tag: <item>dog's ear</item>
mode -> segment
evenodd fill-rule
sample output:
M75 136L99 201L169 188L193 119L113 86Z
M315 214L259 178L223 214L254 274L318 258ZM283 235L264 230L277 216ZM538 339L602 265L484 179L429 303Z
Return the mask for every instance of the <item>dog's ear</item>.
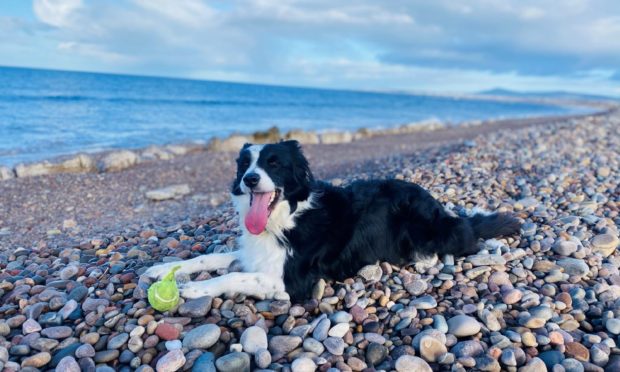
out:
M246 149L251 146L253 145L250 143L245 143L242 148L241 151Z
M281 140L280 143L281 144L285 146L291 150L295 150L299 151L301 150L301 146L299 142L296 140Z

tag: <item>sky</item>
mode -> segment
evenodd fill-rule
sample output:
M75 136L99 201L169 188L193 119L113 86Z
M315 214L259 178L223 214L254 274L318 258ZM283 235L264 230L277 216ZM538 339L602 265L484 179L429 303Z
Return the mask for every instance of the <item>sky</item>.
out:
M369 90L451 93L470 93L499 87L522 91L565 91L620 96L620 0L432 0L355 0L219 0L0 0L0 65L163 76L286 85Z

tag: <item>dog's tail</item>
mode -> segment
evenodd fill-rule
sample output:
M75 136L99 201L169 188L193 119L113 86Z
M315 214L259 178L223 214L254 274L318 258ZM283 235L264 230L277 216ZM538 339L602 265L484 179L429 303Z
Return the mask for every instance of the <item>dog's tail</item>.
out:
M487 214L479 213L466 218L474 232L476 238L489 239L502 236L506 236L515 234L519 232L521 224L519 220L509 213L497 213Z

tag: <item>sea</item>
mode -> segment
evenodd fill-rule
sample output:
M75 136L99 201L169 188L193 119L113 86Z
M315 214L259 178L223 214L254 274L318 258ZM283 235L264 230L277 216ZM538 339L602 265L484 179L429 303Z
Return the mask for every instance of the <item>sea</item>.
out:
M473 120L569 114L583 112L583 108L559 106L544 104L413 94L320 89L184 79L0 67L0 165L12 166L21 162L32 162L80 152L93 152L122 148L135 148L174 143L205 142L214 137L224 137L234 133L248 133L276 126L282 131L297 129L321 131L387 127L432 120L456 124Z

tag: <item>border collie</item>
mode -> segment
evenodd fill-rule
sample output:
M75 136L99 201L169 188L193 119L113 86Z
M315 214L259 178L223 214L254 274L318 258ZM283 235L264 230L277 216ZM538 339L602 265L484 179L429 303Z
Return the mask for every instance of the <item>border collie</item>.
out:
M356 274L363 266L381 261L399 264L415 263L447 254L462 256L476 253L478 240L513 234L519 232L520 224L516 218L504 213L484 213L462 218L449 212L425 190L416 184L395 180L356 181L346 187L335 187L315 179L297 141L283 141L275 144L259 145L245 144L241 150L237 162L237 174L232 186L232 198L240 219L242 234L238 240L239 248L236 252L203 255L180 263L173 262L151 267L144 275L151 278L161 278L174 266L181 264L179 272L189 274L202 271L226 268L235 260L239 260L243 271L229 273L209 280L189 282L181 286L181 295L186 298L238 293L263 298L272 298L283 292L287 292L292 300L299 301L309 298L315 282L321 278L341 281Z

